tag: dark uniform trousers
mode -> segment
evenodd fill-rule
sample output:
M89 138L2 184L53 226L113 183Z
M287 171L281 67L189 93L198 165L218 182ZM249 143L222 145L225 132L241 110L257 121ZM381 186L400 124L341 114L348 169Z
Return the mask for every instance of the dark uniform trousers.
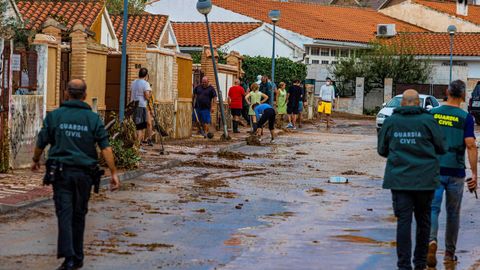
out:
M434 191L418 191L392 190L393 207L395 215L397 218L397 247L398 263L397 265L399 270L412 270L411 264L412 242L411 237L412 215L415 216L417 226L416 233L416 242L413 261L416 269L425 269L427 265L426 263L431 223L431 207Z
M92 186L92 178L85 170L78 168L73 168L69 167L63 169L58 178L53 185L55 207L58 220L58 226L59 227L57 258L68 257L72 257L78 261L82 261L84 257L83 244L85 225L85 218L88 211L88 203Z

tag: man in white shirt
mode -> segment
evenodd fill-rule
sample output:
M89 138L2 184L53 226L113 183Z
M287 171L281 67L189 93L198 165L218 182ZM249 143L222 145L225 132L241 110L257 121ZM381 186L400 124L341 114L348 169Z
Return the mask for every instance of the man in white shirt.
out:
M331 118L332 108L334 107L335 97L335 89L332 84L332 80L331 79L327 77L326 80L326 84L321 87L320 92L318 107L318 113L319 115L320 121L321 123L322 119L324 113L326 115L326 119L327 129L328 127L329 129L331 121L332 123Z
M148 75L148 70L145 68L141 68L139 71L139 78L132 82L131 89L131 101L135 101L137 104L133 117L136 126L137 134L137 139L140 143L147 138L151 135L149 134L145 137L144 131L152 120L152 116L147 108L149 99L151 95L152 90L150 84L146 79Z

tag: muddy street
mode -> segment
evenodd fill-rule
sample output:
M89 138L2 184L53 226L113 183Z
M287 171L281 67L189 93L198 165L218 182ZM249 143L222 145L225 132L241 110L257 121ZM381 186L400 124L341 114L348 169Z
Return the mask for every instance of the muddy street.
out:
M362 119L338 120L336 127L327 132L312 125L294 132L283 132L274 145L246 146L241 138L228 146L212 143L167 144L168 158L178 160L178 165L170 169L156 170L156 164L166 158L151 153L146 166L151 172L132 180L124 182L118 193L102 192L98 195L93 195L87 220L85 269L330 269L366 270L371 269L395 269L395 220L392 209L390 192L381 188L385 160L376 154L376 134L373 121ZM40 205L0 216L0 269L53 269L61 262L55 258L57 228L52 201ZM478 203L471 194L465 193L462 211L463 216L459 238L459 265L448 269L469 270L480 269L480 248L477 237L479 220L477 207ZM329 176L344 176L350 180L347 184L328 184ZM440 228L445 228L445 217L443 211ZM440 231L440 244L444 240ZM437 269L445 269L441 264Z

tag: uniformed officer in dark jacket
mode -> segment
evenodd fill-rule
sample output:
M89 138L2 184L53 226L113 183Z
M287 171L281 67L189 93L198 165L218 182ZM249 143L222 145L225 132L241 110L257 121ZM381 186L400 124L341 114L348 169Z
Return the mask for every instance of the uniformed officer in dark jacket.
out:
M32 170L36 172L40 167L40 158L45 147L49 145L46 180L50 174L49 180L53 186L54 198L59 231L57 257L66 259L58 269L65 270L82 268L84 256L83 246L85 219L88 209L88 203L92 186L93 177L92 170L98 165L97 144L112 174L111 189L116 190L119 186L119 181L116 171L112 150L109 145L108 136L103 123L98 114L92 112L90 106L85 102L87 85L83 80L76 79L69 82L67 91L68 101L64 102L60 108L49 113L46 117L38 138L33 159Z
M387 158L383 187L387 189L391 189L394 213L397 218L397 253L398 259L397 266L399 270L412 270L412 246L411 235L412 217L414 214L417 226L416 233L416 243L413 262L416 270L422 270L426 268L426 263L431 222L430 215L434 190L439 186L440 172L439 159L440 155L445 153L445 145L441 129L431 114L420 106L420 99L416 90L408 90L403 93L402 106L394 110L393 115L385 120L384 124L378 136L378 153L382 156Z

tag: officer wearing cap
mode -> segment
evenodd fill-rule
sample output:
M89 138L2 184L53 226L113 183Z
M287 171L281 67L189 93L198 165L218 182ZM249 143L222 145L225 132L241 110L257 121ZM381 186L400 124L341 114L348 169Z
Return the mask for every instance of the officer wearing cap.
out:
M115 166L113 154L108 139L108 135L98 114L92 112L91 107L85 102L87 85L83 80L76 79L69 82L67 88L68 101L64 102L60 108L49 113L44 120L43 126L39 134L33 158L32 171L37 171L40 167L40 158L46 146L51 145L48 152L47 171L44 182L53 185L54 199L59 231L57 257L66 259L58 269L63 270L77 269L82 267L84 258L83 245L85 222L90 194L95 177L92 172L98 165L97 144L111 172L111 190L116 190L120 185Z

